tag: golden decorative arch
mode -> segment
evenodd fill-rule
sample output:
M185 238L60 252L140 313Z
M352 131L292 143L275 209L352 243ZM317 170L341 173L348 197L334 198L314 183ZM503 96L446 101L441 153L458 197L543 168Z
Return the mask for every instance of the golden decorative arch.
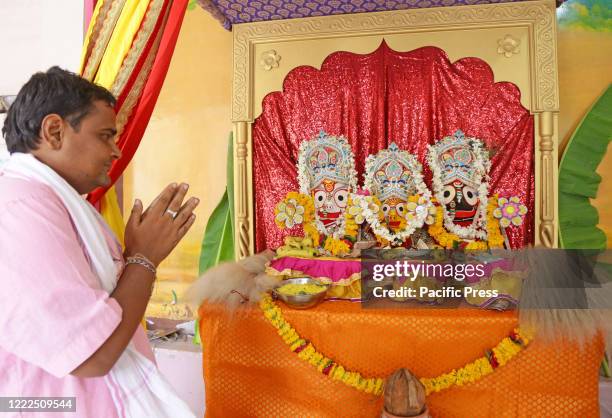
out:
M339 50L362 54L375 50L384 39L391 48L398 51L407 51L426 46L435 46L445 50L451 61L470 56L485 60L494 71L495 81L511 81L521 90L521 103L535 116L535 185L536 189L535 216L535 245L557 247L557 161L559 100L557 68L555 0L542 0L514 3L430 8L249 23L233 26L234 44L232 115L234 134L235 245L237 258L242 258L254 252L254 207L252 177L252 124L261 111L262 100L268 93L281 90L286 75L297 66L308 65L319 68L327 56Z

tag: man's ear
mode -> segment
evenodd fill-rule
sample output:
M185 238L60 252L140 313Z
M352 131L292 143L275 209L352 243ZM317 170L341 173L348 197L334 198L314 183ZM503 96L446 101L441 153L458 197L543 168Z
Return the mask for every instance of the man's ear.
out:
M64 131L65 129L65 123L62 117L57 114L49 114L42 119L40 135L43 144L54 150L58 150L61 149Z

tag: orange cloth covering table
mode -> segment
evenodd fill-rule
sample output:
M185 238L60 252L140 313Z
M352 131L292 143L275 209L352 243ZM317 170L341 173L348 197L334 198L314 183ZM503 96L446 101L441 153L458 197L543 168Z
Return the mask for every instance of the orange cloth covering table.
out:
M379 417L383 398L366 394L322 374L291 351L257 306L236 312L231 318L222 305L204 304L199 310L206 398L206 416L227 418L266 417L280 418L307 417ZM359 303L339 301L324 303L310 310L294 310L279 302L285 318L303 338L310 340L319 351L350 370L359 372L365 377L386 377L399 367L407 367L418 376L433 377L460 367L482 356L485 350L496 346L517 324L516 313L487 311L476 309L362 309ZM430 395L427 400L432 417L581 417L599 417L598 394L598 371L603 352L603 343L598 339L587 343L582 352L577 345L562 343L546 345L536 340L526 349L508 363L480 381Z

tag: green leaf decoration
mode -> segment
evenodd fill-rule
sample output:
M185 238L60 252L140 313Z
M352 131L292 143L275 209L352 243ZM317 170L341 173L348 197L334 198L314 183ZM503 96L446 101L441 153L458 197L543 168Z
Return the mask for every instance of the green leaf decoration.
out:
M212 267L224 261L230 261L235 259L234 247L233 206L233 138L231 134L229 140L228 153L227 186L221 200L211 215L207 224L201 249L199 264L199 273L200 275Z
M589 199L596 197L601 178L596 171L606 152L609 143L612 138L612 85L610 85L589 110L576 129L569 142L562 157L559 170L559 236L561 248L578 249L595 249L604 250L608 244L605 233L597 227L599 216L596 208L592 206Z

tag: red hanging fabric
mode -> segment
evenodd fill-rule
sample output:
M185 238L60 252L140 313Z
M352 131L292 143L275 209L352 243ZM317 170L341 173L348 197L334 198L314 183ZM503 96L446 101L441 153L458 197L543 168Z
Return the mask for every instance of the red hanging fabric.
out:
M146 129L167 73L187 6L188 0L171 0L167 20L160 19L151 37L153 41L159 30L163 30L154 61L136 105L131 110L118 140L118 144L122 152L122 158L114 162L109 173L112 184L105 188L99 188L90 193L88 200L93 203L97 202L118 179L134 156ZM126 98L133 86L138 84L138 77L141 77L143 62L139 62L130 78L126 87L118 97L117 109L119 114ZM152 42L146 48L142 55L144 60L152 46Z
M377 50L367 55L338 52L327 57L320 70L307 66L299 67L291 71L285 79L282 92L271 93L264 98L262 114L256 119L253 129L253 157L255 200L255 243L257 251L280 246L284 235L274 224L274 206L289 190L298 190L296 168L297 154L301 141L315 136L322 130L334 135L345 135L352 145L360 184L362 184L366 156L387 147L393 141L416 156L423 165L426 183L431 188L431 173L424 162L428 145L461 129L467 136L481 138L486 144L491 154L490 193L518 197L528 206L529 214L521 227L508 228L510 244L514 248L532 243L534 235L534 121L528 110L520 104L520 90L513 84L506 82L495 83L491 68L481 59L467 57L452 64L443 50L433 47L426 47L407 52L393 51L384 42Z

